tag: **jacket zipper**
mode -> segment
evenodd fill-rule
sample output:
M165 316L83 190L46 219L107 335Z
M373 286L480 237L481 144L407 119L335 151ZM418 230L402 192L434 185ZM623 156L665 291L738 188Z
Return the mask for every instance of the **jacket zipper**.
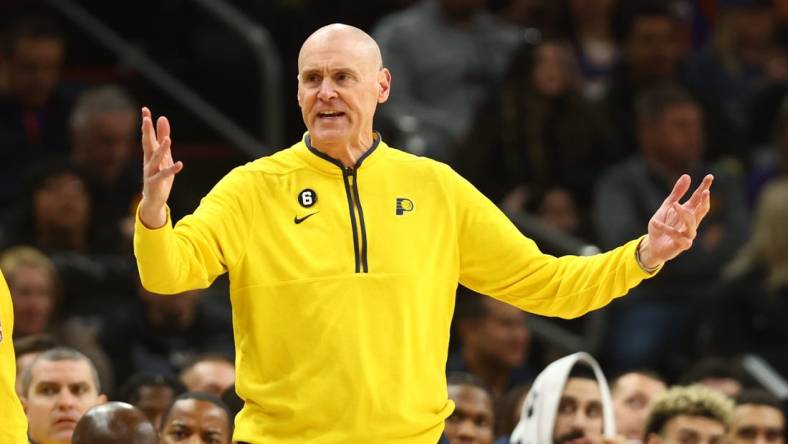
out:
M343 176L346 194L347 196L353 234L354 251L355 259L355 273L368 273L367 250L367 242L364 218L358 190L356 170L351 167L343 168ZM356 213L358 213L358 222L357 224Z

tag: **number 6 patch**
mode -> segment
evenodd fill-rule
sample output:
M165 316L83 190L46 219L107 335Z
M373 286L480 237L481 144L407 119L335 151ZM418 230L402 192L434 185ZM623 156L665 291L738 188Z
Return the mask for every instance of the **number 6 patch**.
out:
M304 189L299 193L298 197L298 201L301 206L307 208L312 207L317 201L317 195L314 190L310 189Z

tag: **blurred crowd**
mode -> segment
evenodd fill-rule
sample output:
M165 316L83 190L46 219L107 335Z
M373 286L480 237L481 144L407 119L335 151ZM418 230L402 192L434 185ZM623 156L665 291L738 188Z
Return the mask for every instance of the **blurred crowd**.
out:
M661 272L603 310L605 321L597 356L605 373L617 377L594 393L611 398L619 433L642 441L648 412L661 417L649 432L660 436L681 414L718 421L731 436L741 434L736 425L763 405L780 407L777 400L746 397L755 386L739 366L741 355L758 354L783 376L788 375L788 117L788 2L781 0L422 0L372 3L369 9L387 12L374 20L348 17L376 38L393 78L391 99L378 110L376 125L390 145L448 163L506 211L530 213L552 229L608 249L639 236L680 173L689 173L696 184L709 171L715 175L712 207L691 250L667 264ZM141 188L139 100L123 82L100 78L78 83L62 78L68 48L83 44L66 38L65 23L47 9L4 15L0 53L0 267L8 282L14 303L20 396L26 399L33 440L46 443L50 434L70 434L80 415L106 398L136 405L157 428L166 429L162 417L176 416L180 402L193 411L215 408L227 416L220 434L226 443L240 402L232 390L234 347L226 284L173 296L152 295L140 286L132 251L134 213ZM489 429L489 439L450 438L450 442L490 442L513 432L529 387L543 368L567 352L531 332L528 313L460 288L448 362L449 394L459 407L446 428ZM670 385L709 384L738 402L712 398L710 413L682 413L668 397L663 404L651 402ZM60 398L49 392L70 370L84 377L84 391ZM566 405L562 397L555 421L565 414L595 415L590 427L602 427L602 406ZM280 48L294 48L304 39L273 27ZM194 209L191 203L171 202L175 218ZM273 2L283 9L301 7L307 15L309 2ZM702 404L705 395L670 390L674 397L687 397ZM640 412L637 421L626 418L625 410ZM295 73L295 65L284 65L285 77ZM785 423L780 412L779 435L781 443Z

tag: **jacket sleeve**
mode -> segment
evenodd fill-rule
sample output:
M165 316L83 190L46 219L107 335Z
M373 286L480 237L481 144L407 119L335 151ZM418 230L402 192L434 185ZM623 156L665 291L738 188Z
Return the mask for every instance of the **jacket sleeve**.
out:
M155 229L146 228L142 223L137 212L134 237L134 250L141 281L144 287L151 292L162 294L173 294L195 289L208 287L214 279L240 260L245 250L245 245L249 235L254 209L250 195L254 188L244 183L247 174L236 169L223 178L203 199L194 213L183 218L173 227L167 210L167 221L163 227Z
M650 275L641 269L636 260L635 252L640 239L636 239L606 253L586 257L566 256L558 258L542 253L531 239L525 237L497 207L464 179L452 172L455 192L456 212L460 260L460 283L469 288L536 314L569 318L580 316L590 311L604 306L617 297L622 295Z

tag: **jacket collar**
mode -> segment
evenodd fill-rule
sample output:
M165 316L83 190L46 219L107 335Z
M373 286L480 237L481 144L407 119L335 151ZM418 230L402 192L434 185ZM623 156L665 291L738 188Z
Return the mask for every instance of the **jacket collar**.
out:
M340 161L329 156L312 145L310 136L307 131L303 136L301 143L298 144L296 150L299 157L311 166L321 171L332 174L342 174L345 169L344 165ZM375 131L373 143L367 151L358 159L354 168L357 170L363 165L368 167L377 161L381 156L379 152L383 150L386 145L382 140L381 134Z

